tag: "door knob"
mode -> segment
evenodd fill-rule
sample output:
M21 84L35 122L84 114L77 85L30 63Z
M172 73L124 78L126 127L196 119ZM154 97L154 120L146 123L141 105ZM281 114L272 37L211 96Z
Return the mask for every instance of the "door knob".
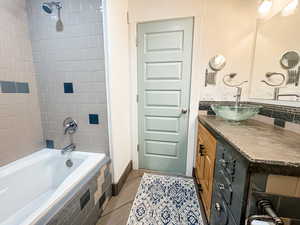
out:
M182 114L185 114L189 111L185 108L184 108L181 110Z

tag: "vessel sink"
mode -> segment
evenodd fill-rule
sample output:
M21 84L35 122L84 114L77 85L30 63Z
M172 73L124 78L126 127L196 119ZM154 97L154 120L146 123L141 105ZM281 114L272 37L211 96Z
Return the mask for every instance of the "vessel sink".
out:
M221 117L226 120L233 121L241 121L249 119L254 116L258 114L261 107L263 106L250 105L244 104L242 104L237 106L235 105L211 105L211 107L216 114L217 116Z

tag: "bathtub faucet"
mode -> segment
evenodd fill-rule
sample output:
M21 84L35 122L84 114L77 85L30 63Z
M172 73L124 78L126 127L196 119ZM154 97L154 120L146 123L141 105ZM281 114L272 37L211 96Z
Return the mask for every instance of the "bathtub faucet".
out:
M62 149L62 153L63 155L67 153L68 152L70 152L75 151L76 147L76 145L72 143L71 144L67 146Z

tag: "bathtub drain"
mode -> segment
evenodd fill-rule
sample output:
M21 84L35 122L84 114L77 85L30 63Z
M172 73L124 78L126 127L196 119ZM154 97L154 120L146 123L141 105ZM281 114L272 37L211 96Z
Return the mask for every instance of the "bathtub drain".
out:
M68 159L65 163L67 167L72 167L73 165L73 163L71 159Z

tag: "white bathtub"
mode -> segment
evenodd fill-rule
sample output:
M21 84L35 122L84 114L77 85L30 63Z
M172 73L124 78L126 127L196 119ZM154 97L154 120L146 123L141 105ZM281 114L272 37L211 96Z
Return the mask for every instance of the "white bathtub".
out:
M0 225L43 225L81 188L108 160L105 154L88 153L80 152L72 152L69 156L63 156L59 150L48 149L44 149L0 168ZM74 163L73 167L68 168L65 163L69 157Z

